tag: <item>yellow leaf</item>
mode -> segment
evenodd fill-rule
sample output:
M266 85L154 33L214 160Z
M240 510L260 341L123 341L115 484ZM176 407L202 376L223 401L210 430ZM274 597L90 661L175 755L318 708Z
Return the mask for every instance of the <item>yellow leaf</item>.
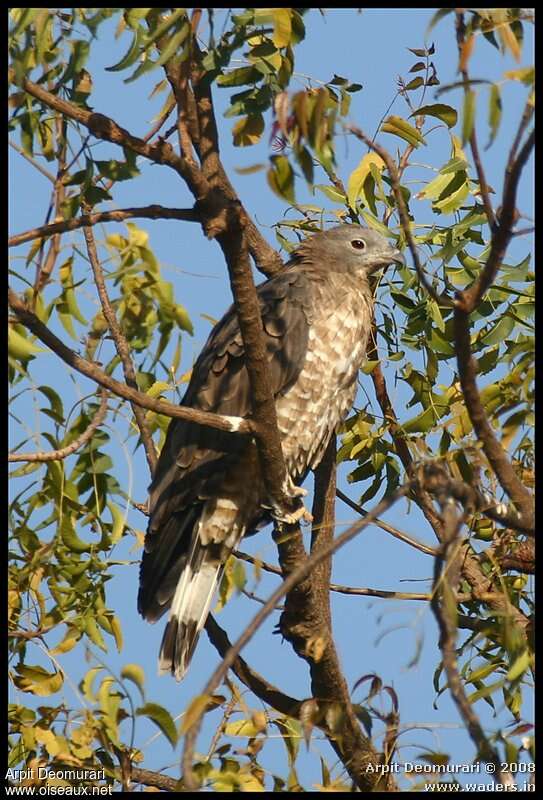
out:
M232 132L233 136L233 145L241 147L250 146L258 142L264 130L264 120L261 114L244 117L234 125Z
M257 735L262 729L257 727L252 720L244 719L227 723L225 727L224 731L227 736L238 736L251 738Z
M44 350L34 345L23 335L18 332L11 324L8 328L8 352L10 356L19 360L25 361L32 357L39 352L44 352Z
M185 713L180 728L180 733L185 734L200 718L203 714L211 698L207 695L199 695L192 700Z
M510 26L511 25L504 25L496 29L505 49L510 51L514 59L518 62L520 62L521 56L521 47L517 39Z
M273 17L274 31L272 39L276 47L285 47L289 45L291 39L292 29L292 9L288 8L273 8Z
M60 746L54 733L50 730L46 730L36 726L35 731L35 737L38 742L44 745L50 756L56 756L60 750Z
M363 157L359 164L349 177L347 195L349 206L354 209L356 201L362 192L365 181L370 172L370 168L371 164L375 164L378 169L382 171L386 165L383 160L377 153L371 152Z

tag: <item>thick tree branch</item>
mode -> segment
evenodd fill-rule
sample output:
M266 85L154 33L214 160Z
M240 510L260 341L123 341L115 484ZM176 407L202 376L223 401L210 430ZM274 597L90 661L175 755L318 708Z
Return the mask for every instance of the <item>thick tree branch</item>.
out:
M28 79L24 79L23 84L24 90L50 108L60 112L66 117L80 123L88 129L96 138L105 140L123 147L127 147L136 153L158 164L166 165L173 169L184 179L196 198L203 198L209 193L209 185L198 169L193 167L183 158L177 155L169 143L161 139L157 142L151 144L133 135L119 125L112 119L102 114L89 111L59 97L46 90Z
M401 497L410 490L410 482L398 489L386 499L381 501L367 517L356 522L328 545L311 554L305 561L295 568L267 600L266 605L260 609L228 652L207 683L201 694L210 696L224 677L236 657L265 620L272 612L279 601L296 585L307 576L316 565L335 552L354 537L377 517L386 511ZM197 789L198 785L192 770L194 748L200 724L201 715L196 718L186 734L182 765L186 785L189 790ZM366 778L371 783L372 775L367 773Z
M287 695L250 668L246 661L239 654L230 667L238 679L261 700L280 713L294 718L298 717L301 701ZM226 633L218 624L211 613L207 619L205 629L211 642L223 659L232 646Z
M240 217L235 213L227 213L225 231L217 234L217 239L223 252L228 268L232 292L245 352L245 361L251 392L253 419L260 433L257 442L262 474L269 498L280 517L288 517L289 513L297 511L299 507L299 498L292 497L287 482L287 475L277 423L275 403L270 383L268 361L263 336L263 329L258 298L252 275L247 246Z
M83 230L86 242L88 254L104 316L108 324L111 335L121 362L126 383L132 389L139 391L136 375L127 340L121 329L107 291L102 268L99 260L93 233L91 227L85 226ZM132 403L132 409L140 434L141 439L145 452L151 475L153 475L156 467L157 457L155 446L151 434L143 409L136 403Z
M193 209L180 209L168 208L157 204L153 204L148 206L127 208L104 212L99 212L84 214L78 217L41 226L12 236L8 240L8 247L17 246L35 239L44 239L56 234L75 230L87 226L92 226L100 223L111 222L121 222L127 219L136 218L159 219L177 220L193 222L202 222L199 214Z
M45 462L64 459L75 452L86 444L93 437L94 433L104 420L107 412L107 393L102 389L100 392L100 405L94 417L89 425L81 435L68 445L62 448L51 451L32 453L9 453L8 458L8 462Z
M476 383L477 366L471 352L469 318L469 313L457 306L454 313L455 337L459 377L466 406L476 436L480 440L485 454L502 487L526 520L532 520L529 526L533 528L533 497L517 476L504 449L494 433L486 415Z
M81 357L68 347L46 327L13 290L8 289L8 302L20 322L53 351L67 364L79 372L123 399L136 403L143 408L174 418L186 420L227 432L258 435L258 427L251 421L236 417L223 416L152 398L123 384L104 373L96 364Z
M237 194L225 170L220 157L219 138L211 92L211 86L204 71L199 66L202 55L195 37L192 42L195 59L191 73L191 82L199 125L199 139L197 143L197 150L202 166L202 171L211 186L220 188L226 197L235 203L239 203L248 247L258 269L268 276L282 269L283 265L280 255L263 237L241 203Z
M131 766L130 773L131 783L152 787L164 791L174 793L181 791L182 785L179 780L163 774L149 770Z
M433 599L431 604L440 632L439 645L442 653L444 670L447 676L449 690L469 734L477 750L477 757L494 765L498 779L504 784L508 777L502 773L499 755L489 742L472 705L467 698L457 665L456 644L457 632L456 611L458 600L456 594L461 572L461 549L459 539L459 532L465 517L458 516L454 503L444 486L442 491L438 496L445 521L441 554L435 560Z

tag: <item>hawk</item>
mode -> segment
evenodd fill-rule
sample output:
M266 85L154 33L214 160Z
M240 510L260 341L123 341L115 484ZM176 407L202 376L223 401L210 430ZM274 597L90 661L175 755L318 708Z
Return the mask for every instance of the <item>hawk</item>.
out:
M284 269L257 287L272 389L289 484L296 494L307 473L319 464L332 434L345 418L355 399L357 372L364 359L372 317L373 300L368 278L371 273L393 262L404 262L403 257L381 234L357 225L344 224L311 236L297 247ZM143 617L153 623L170 609L160 651L159 672L170 672L180 681L185 673L229 555L242 538L271 521L270 506L262 478L256 444L250 435L226 433L180 419L171 420L150 489L149 522L141 566L138 608ZM232 306L215 326L193 368L191 378L182 405L214 413L246 418L251 416L251 397L243 344L235 310Z

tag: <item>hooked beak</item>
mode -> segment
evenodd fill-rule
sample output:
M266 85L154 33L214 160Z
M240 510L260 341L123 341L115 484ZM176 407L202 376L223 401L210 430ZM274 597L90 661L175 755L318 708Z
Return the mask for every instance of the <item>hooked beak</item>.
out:
M390 248L380 253L371 272L375 272L394 263L405 266L406 262L404 257L400 250L395 248Z
M390 255L391 261L396 263L400 265L406 266L406 261L404 255L398 249L394 249Z

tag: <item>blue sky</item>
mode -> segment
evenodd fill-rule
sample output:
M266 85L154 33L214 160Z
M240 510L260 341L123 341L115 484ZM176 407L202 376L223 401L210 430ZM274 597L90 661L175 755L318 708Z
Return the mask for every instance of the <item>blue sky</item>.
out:
M436 627L429 605L355 597L333 597L334 632L349 685L362 675L376 671L399 695L402 727L418 726L402 734L400 760L412 760L422 747L448 752L455 763L473 759L473 747L450 700L443 694L434 709L432 679L438 660ZM363 85L363 90L353 95L350 119L371 135L394 97L398 75L405 76L416 59L406 48L422 47L432 9L366 9L360 14L351 9L334 9L322 16L314 9L305 18L308 36L295 50L300 89L310 76L317 81L329 81L335 73ZM225 265L216 243L205 241L197 224L139 220L137 224L149 232L151 245L162 267L164 277L174 283L177 301L185 305L195 326L194 337L184 336L182 368L188 369L208 336L211 324L201 314L219 318L231 301ZM180 714L194 695L200 692L217 662L217 655L203 633L187 678L179 685L167 677L157 678L156 660L164 622L151 627L136 615L137 566L118 567L108 589L108 603L122 619L125 642L122 654L109 653L105 659L114 670L131 661L145 668L147 699L163 704L174 715ZM431 584L432 560L372 526L336 556L333 579L338 583L404 591L425 591ZM96 111L109 115L137 136L146 134L165 97L148 101L148 94L159 77L156 72L126 86L122 81L126 74L105 72L126 50L128 39L113 40L114 23L101 27L90 64L94 85L90 103ZM276 244L271 226L286 213L285 204L269 191L264 171L241 176L234 170L267 161L270 151L267 133L256 147L240 149L231 146L231 120L223 120L220 113L227 107L229 91L216 89L214 94L222 137L221 158L240 196L270 242ZM251 665L286 691L300 698L309 696L307 668L273 632L276 616L270 618L243 653ZM10 149L10 232L19 232L43 223L51 185ZM143 174L135 181L116 185L113 208L158 203L166 206L191 207L190 193L170 170L138 160ZM505 160L525 99L524 86L510 82L503 85L504 119L493 147L483 155L488 179L499 197ZM50 382L62 391L66 406L92 391L90 382L68 370L49 352L32 363L31 372L35 383ZM457 55L451 17L446 17L431 33L427 43L436 42L434 60L442 85L456 80ZM136 742L145 752L145 768L177 767L179 755L164 740L146 720L138 720ZM479 39L470 66L472 76L498 79L504 71L519 66L509 57L504 58L486 42ZM428 167L439 168L449 157L448 135L440 128L413 160L424 165L410 173L410 180L429 177ZM148 476L141 449L128 470L125 458L115 459L115 476L139 502L145 499ZM233 641L259 607L243 596L232 599L218 619ZM299 777L306 787L320 775L319 750L334 764L333 751L315 735L308 752L301 747ZM385 518L407 532L433 545L431 533L423 520L404 505L393 509ZM351 137L339 138L336 147L339 175L345 181L366 150ZM263 765L281 775L286 761L281 741L272 741L262 757ZM246 550L274 562L275 548L267 530L246 543ZM533 216L533 170L526 169L518 196L521 213ZM409 395L388 367L387 376L392 402L402 417ZM88 667L78 647L61 662L76 684ZM480 89L478 124L482 144L487 140L487 87ZM117 546L113 558L135 560L139 555L130 536ZM530 242L523 238L514 242L507 262L517 263L529 252ZM340 486L356 500L365 486L349 486L345 479L353 465L340 466ZM323 195L312 196L298 181L298 202L331 206ZM533 33L527 25L522 67L533 61ZM479 702L475 708L490 731L497 725L487 704ZM94 149L97 158L119 157L119 149L101 142ZM431 219L429 203L417 202L412 206L418 223ZM219 714L212 712L199 742L204 752ZM354 519L351 511L340 504L337 509L338 531ZM265 598L276 585L276 580L265 577L255 591ZM373 410L378 411L369 377L362 380ZM20 408L34 415L37 401L28 394ZM138 512L130 511L130 522L142 531L146 522ZM439 101L460 105L460 90L454 90ZM390 112L408 116L404 101L399 97ZM109 419L113 447L121 448L121 436ZM394 151L399 140L384 133L379 140ZM95 231L97 238L125 227L110 225ZM96 307L90 291L80 299L87 310ZM261 708L258 699L246 698L251 708ZM22 437L13 424L12 444ZM24 247L11 252L20 258ZM432 89L424 102L433 102ZM324 173L315 181L326 183ZM131 457L134 440L127 445ZM66 235L66 244L77 236Z

